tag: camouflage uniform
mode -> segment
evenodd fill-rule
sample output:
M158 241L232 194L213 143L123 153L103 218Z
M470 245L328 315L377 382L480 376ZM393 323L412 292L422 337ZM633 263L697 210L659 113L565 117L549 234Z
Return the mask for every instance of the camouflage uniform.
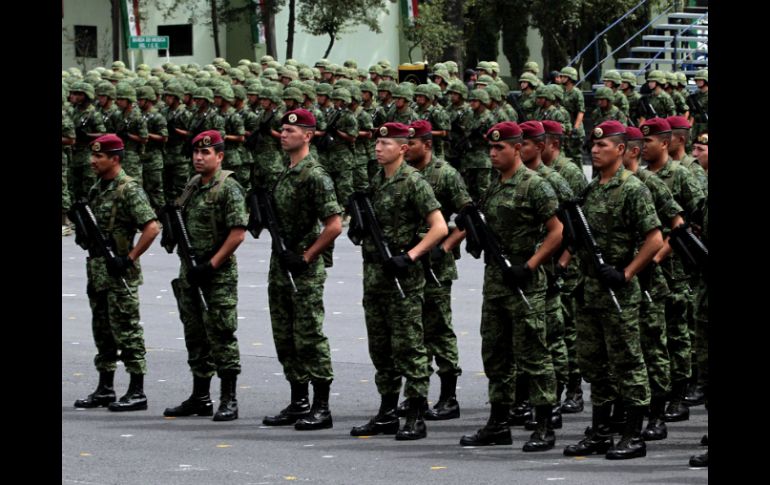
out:
M272 136L269 132L270 129L278 131L282 129L280 122L284 112L283 106L279 106L272 110L263 110L259 120L259 130L263 131L256 148L252 152L255 162L253 178L251 182L252 187L261 186L271 191L273 186L284 169L286 165L280 146L280 140ZM271 88L264 88L263 92Z
M88 256L87 261L87 292L92 312L92 329L97 352L94 362L98 372L114 372L117 367L116 363L120 358L128 373L142 375L146 374L145 346L142 327L140 323L138 288L143 282L140 261L135 261L133 267L128 269L124 277L131 290L127 290L120 278L113 277L108 274L105 258ZM115 240L115 256L126 256L133 247L134 238L137 230L156 218L146 194L139 183L131 178L121 169L116 178L110 181L99 181L92 186L88 194L89 204L104 235Z
M105 133L104 123L91 103L84 108L76 107L72 113L72 122L76 130L76 134L81 133L81 135L76 137L76 143L72 147L72 162L69 168L68 185L72 200L76 200L86 197L90 188L96 180L96 176L90 165L90 150L88 145L90 138L85 136L85 133ZM69 92L76 91L81 83L73 83Z
M163 172L164 164L163 155L165 143L149 139L144 148L144 152L141 157L143 187L147 193L153 207L157 212L165 203L163 177ZM149 110L141 115L146 124L148 133L168 137L167 121L154 106Z
M430 121L433 131L450 131L451 125L448 112L441 105L431 105L423 110L417 110L415 113L418 119ZM444 146L443 142L446 137L434 137L433 153L435 157L442 158L444 151Z
M618 109L618 107L614 105L605 110L599 107L597 102L596 108L592 111L590 116L594 127L605 121L612 120L616 120L627 126L628 124L628 120L624 113ZM609 88L603 87L598 89L597 89L595 98L598 102L599 99L608 99L612 101L614 97Z
M243 143L238 143L237 149L242 161L241 169L242 174L237 178L246 192L251 189L251 182L254 164L254 160L251 152L247 149ZM240 109L236 109L236 114L241 118L245 132L252 132L258 128L258 117L253 111L249 109L245 102ZM236 100L239 95L236 92Z
M183 325L188 356L188 363L194 376L208 379L216 372L219 377L238 375L241 369L238 342L235 333L237 329L238 274L235 254L214 270L210 282L201 287L209 309L204 312L196 289L187 280L188 266L182 257L179 276L171 282ZM193 252L199 262L208 261L219 249L233 228L246 227L247 221L244 195L242 189L235 179L227 176L228 172L218 170L207 184L201 184L198 176L193 177L188 184L193 193L184 201L183 214L187 227Z
M708 192L708 178L704 169L692 155L685 153L684 158L680 161L681 165L688 169L692 174L706 196Z
M676 108L670 95L664 91L662 89L660 93L651 92L649 99L650 105L653 107L658 117L664 118L676 115Z
M572 89L565 89L563 106L569 112L572 128L570 136L565 139L564 151L566 156L571 158L582 166L583 143L585 138L585 131L583 123L579 129L575 130L574 126L578 113L582 112L585 113L585 103L583 94L576 86Z
M67 175L68 167L71 163L72 152L71 145L66 145L62 144L62 167L61 165L62 173L61 172L62 181L61 195L62 201L62 211L65 212L71 207L71 199L67 183ZM75 139L76 137L74 126L71 119L64 109L62 109L62 137Z
M164 171L163 175L165 200L172 201L181 194L190 175L191 156L183 152L185 138L176 132L175 127L185 131L189 130L192 117L191 112L187 110L184 104L180 103L178 107L174 109L167 107L166 114L166 120L169 137L165 147ZM185 95L181 94L180 100Z
M468 139L471 146L462 159L460 171L467 188L473 200L478 200L486 192L490 185L493 170L489 156L487 143L483 136L495 123L491 113L484 107L489 101L488 94L481 90L474 90L469 97L469 100L478 99L482 105L478 111L469 111L468 116Z
M333 374L328 340L323 331L324 310L323 293L326 274L322 257L311 263L303 273L293 275L298 292L293 293L286 271L280 267L277 255L273 252L270 263L268 292L274 344L286 378L289 382L302 383L333 380ZM343 211L336 200L333 182L324 169L312 156L308 156L292 168L287 167L278 179L272 194L276 216L280 223L280 231L290 251L300 255L315 242L319 235L319 222Z
M143 118L137 107L135 110L130 106L124 110L117 109L112 116L112 121L116 131L116 134L122 138L125 146L124 155L122 162L122 166L128 175L144 186L142 174L142 170L141 157L144 153L144 144L136 141L128 137L128 134L132 134L146 140L148 136L147 122ZM134 88L126 84L122 85L116 87L116 99L125 99L132 103L136 103L136 92Z
M425 280L422 268L418 265L409 266L407 277L400 278L400 283L406 298L402 299L397 291L392 277L386 275L379 254L370 238L365 238L362 247L364 283L363 305L365 314L370 356L376 369L375 382L380 395L397 395L401 388L401 378L405 377L404 395L408 398L427 397L430 371L425 347L422 318L423 296ZM398 254L413 242L427 215L433 211L441 208L430 186L416 170L403 162L391 177L386 178L382 169L372 178L370 187L373 206L383 232L394 254Z
M327 130L334 140L327 152L321 154L320 161L334 182L337 198L343 205L347 204L348 197L353 193L353 171L356 164L356 155L354 145L345 140L332 130L337 130L356 138L358 134L358 125L355 115L348 109L346 104L344 108L337 110L328 120ZM345 96L345 94L339 94L337 89L331 97L337 100L336 96ZM345 90L346 96L346 103L350 102L350 93Z
M244 149L243 142L236 142L225 139L225 157L222 163L222 169L227 170L231 170L242 188L248 187L250 174L249 172L250 166L244 163L243 154ZM244 119L238 114L231 105L223 112L218 112L218 115L224 119L224 130L226 135L231 135L240 136L245 135Z
M545 270L540 267L533 271L531 278L521 289L529 300L530 310L515 289L504 283L500 268L490 260L485 252L485 267L480 331L482 339L482 358L486 375L489 380L488 394L490 403L510 406L514 401L515 368L529 375L529 398L534 405L553 405L556 401L555 391L556 385L553 366L546 342L545 307L546 279ZM504 181L497 175L480 202L480 208L485 214L490 227L499 237L502 248L514 265L521 264L529 259L542 239L542 225L555 214L558 204L556 195L550 185L533 171L521 165L510 179Z
M355 144L356 161L353 173L352 187L354 191L367 191L369 184L369 161L376 158L372 144L371 139L361 138L357 138ZM355 114L359 131L371 131L373 128L371 115L359 105Z

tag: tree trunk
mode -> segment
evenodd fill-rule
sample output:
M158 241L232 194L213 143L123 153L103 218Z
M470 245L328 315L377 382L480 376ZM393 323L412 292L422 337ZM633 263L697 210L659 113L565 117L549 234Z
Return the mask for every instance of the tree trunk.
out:
M289 10L288 29L287 27L288 34L287 38L286 59L289 59L293 57L293 49L295 26L295 0L289 0Z
M454 26L455 31L460 32L464 32L464 0L448 0L446 7L446 20ZM444 50L442 56L442 60L453 60L458 63L458 67L461 79L464 71L462 49L462 39L456 43L451 45L447 45Z
M330 37L330 42L323 56L323 58L327 58L334 44L335 38L335 37L334 33L329 33Z
M267 0L265 3L265 9L263 10L266 20L264 23L266 44L266 53L277 60L277 50L275 32L275 18L273 13L274 9L272 0Z
M120 37L121 13L119 0L112 0L112 9L111 13L112 21L112 42L113 60L120 60Z
M210 0L211 10L211 15L213 36L214 40L215 52L215 57L220 57L220 48L218 34L219 34L218 21L218 16L217 11L216 0Z

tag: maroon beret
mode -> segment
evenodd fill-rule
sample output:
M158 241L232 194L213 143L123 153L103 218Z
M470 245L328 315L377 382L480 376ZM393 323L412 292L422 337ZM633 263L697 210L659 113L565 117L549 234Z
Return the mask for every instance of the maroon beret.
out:
M205 148L214 146L219 145L224 143L222 136L218 130L207 130L197 135L192 141L192 146L195 148Z
M603 122L594 128L592 132L591 139L600 139L612 136L622 135L626 135L626 126L615 120L609 120Z
M556 121L550 120L543 120L542 123L546 134L551 135L558 135L563 136L564 132L562 124Z
M628 126L630 127L626 127L626 136L628 141L637 140L642 140L643 136L641 130L635 127L634 127Z
M701 132L696 138L693 142L693 144L699 144L708 146L708 132Z
M297 109L285 113L281 120L281 124L286 124L311 128L316 127L316 119L310 111L303 109Z
M545 130L543 125L540 121L534 120L532 121L527 121L520 124L519 126L525 139L534 138L545 135Z
M91 151L94 152L104 152L102 153L124 150L124 144L120 137L114 134L107 134L97 138L90 143Z
M378 129L377 134L378 138L409 138L409 126L402 123L393 122L389 122L384 124Z
M666 120L669 124L672 130L675 129L690 129L691 125L690 124L685 117L681 116L669 116Z
M496 124L488 130L486 137L488 141L496 141L516 139L520 139L522 135L522 130L516 122L508 121Z
M409 125L410 134L410 138L421 138L430 135L432 131L432 126L430 122L426 120L417 120Z
M671 126L666 119L655 117L657 118L652 118L645 121L640 125L640 129L644 136L662 134L671 132Z

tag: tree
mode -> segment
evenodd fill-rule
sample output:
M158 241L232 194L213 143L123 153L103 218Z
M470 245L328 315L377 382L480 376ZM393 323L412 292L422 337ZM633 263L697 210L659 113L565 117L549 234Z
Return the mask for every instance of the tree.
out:
M523 66L529 58L529 49L526 42L529 23L529 15L521 13L526 12L529 4L528 0L505 0L501 6L501 15L506 19L502 26L502 47L503 53L508 61L510 66L510 72L513 79L513 84L517 86L517 76L523 70Z
M363 24L375 33L381 33L378 21L378 16L386 11L385 0L299 0L299 9L298 22L306 32L316 36L327 35L331 38L323 57L327 57L333 46L335 41L341 38L341 34L350 32L354 26Z
M413 63L412 53L417 47L421 47L424 59L434 62L440 60L446 45L456 43L461 37L461 32L456 30L444 17L448 4L452 0L434 0L430 3L421 3L418 17L416 17L414 22L403 25L401 29L410 45L408 52L409 61Z
M473 69L480 60L496 60L499 52L498 45L504 17L499 10L499 2L495 0L466 0L467 12L465 18L465 36L466 42L465 65Z
M465 28L465 15L466 9L465 0L446 0L447 9L445 15L447 21L455 32L463 33ZM443 52L439 59L443 61L452 60L458 63L459 72L463 72L464 68L464 64L463 60L465 49L465 38L464 36L457 42L445 45Z

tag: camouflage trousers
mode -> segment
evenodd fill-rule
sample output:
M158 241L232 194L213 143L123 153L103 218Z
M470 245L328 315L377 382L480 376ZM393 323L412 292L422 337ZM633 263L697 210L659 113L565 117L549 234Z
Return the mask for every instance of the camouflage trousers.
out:
M143 329L139 323L140 319L138 292L138 286L130 284L130 292L121 284L112 285L107 289L96 292L89 279L87 287L87 293L92 313L92 330L97 352L94 361L97 371L102 372L116 371L118 358L122 361L127 372L134 374L146 374L146 369L145 349Z
M180 154L166 155L166 157L163 168L163 182L164 198L166 202L172 202L181 195L187 182L190 177L190 168L192 163L190 159Z
M452 325L451 292L452 280L441 281L441 287L437 287L433 281L426 282L422 312L424 331L424 341L428 356L428 362L430 366L434 358L438 368L437 375L449 375L460 376L462 371L459 365L457 338Z
M121 163L122 167L126 173L128 175L141 185L143 185L143 166L139 154L132 150L126 150L124 153L124 157Z
M569 158L582 169L583 153L583 147L585 140L585 133L584 128L581 127L578 131L579 137L567 136L563 138L563 147L565 156Z
M268 295L273 337L279 362L283 367L284 375L288 381L301 383L325 381L331 381L333 377L329 343L323 332L324 310L323 295L325 276L308 278L297 275L295 282L298 292L294 293L291 286L275 284L271 281L268 286Z
M575 293L578 290L574 288L569 289L564 285L560 297L561 312L564 323L564 341L567 352L568 366L568 375L580 375L580 370L577 359L577 347L576 343L577 337L576 321L577 309L577 301Z
M607 404L620 397L627 406L648 406L650 401L650 384L642 350L639 321L639 306L624 301L622 316L615 307L603 308L591 308L579 305L577 317L577 341L578 361L584 379L591 384L591 400L594 406Z
M346 206L350 195L352 194L354 189L353 178L356 162L355 156L347 147L339 150L334 150L322 155L320 161L334 182L337 199L341 206Z
M694 308L695 330L695 337L694 344L697 357L698 371L698 384L703 386L706 397L706 401L708 401L708 386L709 382L708 363L708 289L706 283L702 281L697 290L696 295Z
M239 374L241 369L238 342L235 333L237 329L237 281L230 284L212 284L202 288L209 310L204 312L197 290L189 285L183 275L171 282L184 330L184 334L188 355L188 364L193 374L198 377L212 377L216 371L220 377L224 374Z
M65 212L71 207L71 199L67 182L69 154L62 150L62 171L61 175L62 185L61 189L62 207L62 211Z
M376 159L371 159L367 161L367 170L368 180L371 180L379 169L379 164L377 160Z
M405 290L406 298L402 300L398 294L364 293L363 302L366 324L370 357L376 370L375 381L379 393L383 395L400 393L401 387L401 378L405 378L404 397L427 397L428 392L430 371L427 352L424 343L422 316L423 297L421 289L417 291Z
M69 166L68 177L68 187L72 202L87 197L90 189L96 181L96 176L90 165L90 150L79 150L74 152Z
M245 151L242 153L240 147L226 147L225 158L222 163L222 169L233 171L233 175L240 185L246 190L249 189L251 175L250 166L244 162L244 158L251 155Z
M514 403L516 372L526 373L529 377L529 400L534 405L554 405L556 401L556 381L551 357L546 343L545 300L544 292L526 294L533 310L528 309L518 294L493 298L485 297L482 306L480 332L482 340L482 357L485 374L489 380L488 389L489 402L509 405Z
M142 168L142 185L149 198L152 208L157 212L165 205L165 201L163 181L163 154L159 151L148 151L143 155L141 160Z
M485 194L491 183L492 173L494 169L490 168L463 168L461 175L467 187L469 194L473 201L477 202L483 194Z
M687 311L688 301L691 297L687 281L668 281L670 291L665 300L665 314L667 343L671 366L671 381L674 382L689 379L692 371L691 350L691 343L687 318Z
M251 187L261 186L271 191L284 169L285 165L281 153L275 150L271 149L267 150L252 152L254 160L254 169L252 174Z
M565 330L564 319L561 308L561 299L557 289L555 294L546 294L545 311L546 337L546 342L552 361L555 377L557 383L566 384L568 380L569 374L568 352L565 340Z
M352 174L352 191L362 192L367 190L369 186L369 181L368 166L369 160L365 153L362 155L358 155L355 159L355 163ZM347 201L341 201L344 205Z
M642 349L649 379L651 395L665 397L671 389L670 359L668 354L666 330L665 304L656 296L651 303L644 295L640 304L639 324Z

